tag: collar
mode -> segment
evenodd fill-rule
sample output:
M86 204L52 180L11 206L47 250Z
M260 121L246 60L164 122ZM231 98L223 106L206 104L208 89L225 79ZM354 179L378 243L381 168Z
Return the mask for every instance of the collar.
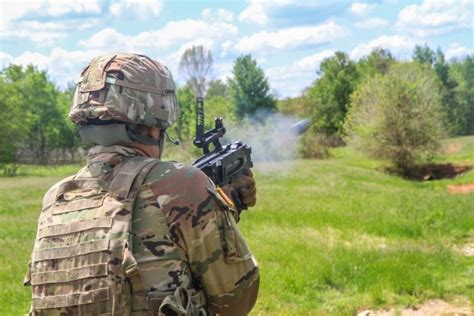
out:
M143 152L142 152L137 149L131 147L119 145L105 146L98 145L93 147L89 150L88 155L90 159L95 157L101 154L107 153L108 154L112 154L130 157L135 156L145 156Z

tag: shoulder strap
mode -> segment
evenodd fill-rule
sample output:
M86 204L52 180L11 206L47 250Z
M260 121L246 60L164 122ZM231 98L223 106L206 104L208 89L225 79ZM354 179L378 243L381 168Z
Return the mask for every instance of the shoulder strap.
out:
M135 198L139 191L146 177L151 170L159 161L158 159L139 157L133 157L124 162L115 176L109 184L107 189L119 197L130 201L130 209L133 213L135 202ZM143 281L139 273L138 264L132 253L133 235L129 233L127 243L124 250L123 267L126 276L130 282L133 293L141 292L145 289ZM132 214L129 215L129 228L131 231L131 222L133 218Z
M160 161L154 158L134 157L124 162L117 173L108 186L108 190L113 192L118 196L124 199L133 199L139 191L141 185L150 171Z

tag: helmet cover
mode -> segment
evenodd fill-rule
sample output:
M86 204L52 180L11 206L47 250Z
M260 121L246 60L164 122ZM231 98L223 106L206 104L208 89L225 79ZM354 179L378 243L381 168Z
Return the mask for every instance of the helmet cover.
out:
M81 79L77 85L72 106L68 117L76 124L86 124L91 120L107 121L111 120L137 124L164 129L172 125L179 115L179 109L175 93L176 87L169 69L161 63L143 55L121 53L113 55L105 55L94 58L82 71Z

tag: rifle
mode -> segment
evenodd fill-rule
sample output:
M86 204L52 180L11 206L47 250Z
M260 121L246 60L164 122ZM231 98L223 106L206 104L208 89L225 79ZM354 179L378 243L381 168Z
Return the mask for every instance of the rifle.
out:
M239 141L233 141L226 145L221 144L220 140L226 132L222 117L215 118L215 127L207 131L204 131L204 105L203 98L197 96L196 101L196 136L193 141L194 146L203 149L203 155L194 161L192 165L200 169L218 186L223 186L231 183L233 177L242 173L244 169L253 167L251 155L251 147ZM248 207L240 201L237 196L233 196L233 199L239 212ZM213 148L209 148L212 144Z

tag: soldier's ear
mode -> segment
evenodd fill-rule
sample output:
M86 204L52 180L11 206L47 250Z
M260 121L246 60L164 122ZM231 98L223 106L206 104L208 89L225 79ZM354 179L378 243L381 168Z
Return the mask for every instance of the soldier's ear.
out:
M156 140L160 137L161 133L159 128L155 127L148 127L148 136Z

